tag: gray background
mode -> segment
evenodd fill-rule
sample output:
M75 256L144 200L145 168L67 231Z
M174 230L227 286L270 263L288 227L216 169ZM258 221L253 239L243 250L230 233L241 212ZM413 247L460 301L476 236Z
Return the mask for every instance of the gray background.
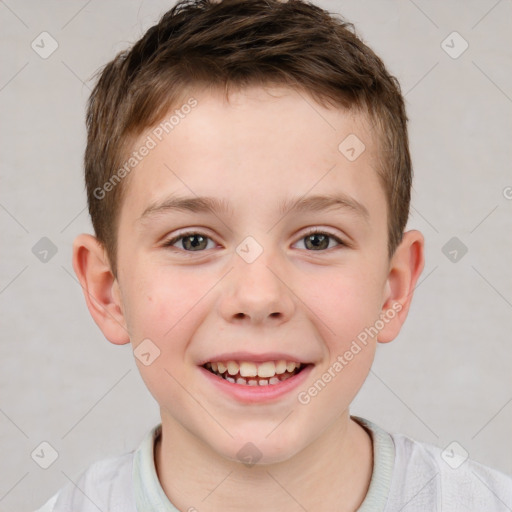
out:
M399 79L407 101L415 176L410 227L422 230L426 238L426 262L405 327L396 341L378 348L375 364L351 412L369 418L385 428L443 447L456 440L475 460L512 474L512 384L511 380L512 280L512 176L510 172L512 131L511 27L512 7L510 0L450 1L331 1L317 3L348 18ZM159 421L157 406L139 377L129 346L117 347L107 342L91 319L71 265L71 242L79 232L91 232L82 177L82 157L85 143L84 108L94 71L139 37L173 3L160 1L0 1L1 70L0 75L1 143L0 227L2 233L0 283L2 334L0 350L0 511L31 511L95 460L135 449L145 432ZM58 452L58 459L47 469L42 469L30 455L45 440ZM456 30L470 45L457 59L447 54L441 43ZM30 45L46 30L60 46L45 60ZM42 237L49 237L58 252L43 262L31 250ZM453 53L462 50L462 41L450 37L443 46ZM458 237L457 260L453 262L453 247L443 248L452 237ZM461 243L468 249L462 258Z

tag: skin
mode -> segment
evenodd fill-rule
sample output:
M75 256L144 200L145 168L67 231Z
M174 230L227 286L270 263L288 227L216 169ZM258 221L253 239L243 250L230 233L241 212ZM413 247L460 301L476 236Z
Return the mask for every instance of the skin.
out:
M162 488L178 510L275 511L322 510L355 511L364 499L371 478L373 458L371 440L367 432L349 417L349 406L369 373L377 343L395 339L408 313L413 291L424 264L424 241L420 231L408 231L390 261L387 252L387 207L384 191L377 175L377 147L364 115L321 106L305 94L286 88L251 87L230 94L229 102L218 92L195 91L198 105L129 175L118 231L118 276L113 276L103 247L93 236L84 234L75 239L73 262L91 314L107 339L116 344L132 343L134 349L146 338L160 349L160 356L147 366L136 360L143 379L161 408L162 436L155 449L155 461ZM272 403L243 404L216 390L203 376L197 364L223 352L287 352L315 365L305 385ZM297 400L298 392L306 390L349 348L354 338L398 303L402 310L305 406ZM163 211L140 218L145 210L174 194L213 197L231 202L232 213ZM365 206L367 218L348 208L279 214L279 203L286 199L341 193ZM188 230L210 237L204 250L192 251L179 240L171 247L163 245ZM349 134L355 134L367 147L352 163L337 148ZM247 263L235 250L248 235L254 238L264 251L253 263ZM263 454L257 464L248 468L237 459L237 452L249 441ZM305 238L307 227L342 239L343 245L330 236L327 248L312 249Z

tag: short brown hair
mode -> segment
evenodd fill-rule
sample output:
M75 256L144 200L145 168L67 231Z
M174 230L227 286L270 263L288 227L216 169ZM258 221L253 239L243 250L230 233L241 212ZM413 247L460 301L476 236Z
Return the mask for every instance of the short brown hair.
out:
M172 106L185 99L187 90L195 86L224 88L227 96L229 87L241 88L256 85L284 85L304 91L321 104L365 112L376 130L380 161L378 172L386 195L388 210L388 252L391 257L402 238L409 212L412 171L408 143L406 110L398 81L388 73L381 59L358 38L351 23L304 0L221 0L181 0L130 49L120 53L104 67L89 99L87 113L87 145L85 153L85 174L89 210L96 235L106 249L114 275L116 275L116 242L119 214L126 182L104 187L120 168L138 134L162 120Z

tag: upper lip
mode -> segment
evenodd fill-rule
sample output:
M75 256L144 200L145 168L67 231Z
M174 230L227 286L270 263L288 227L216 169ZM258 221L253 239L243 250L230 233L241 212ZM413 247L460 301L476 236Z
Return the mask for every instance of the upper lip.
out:
M255 354L256 353L242 352L232 352L230 353L223 353L211 356L201 360L198 364L200 367L209 362L244 361L258 363L283 360L290 362L297 362L303 364L307 364L310 362L299 356L278 352L271 352Z

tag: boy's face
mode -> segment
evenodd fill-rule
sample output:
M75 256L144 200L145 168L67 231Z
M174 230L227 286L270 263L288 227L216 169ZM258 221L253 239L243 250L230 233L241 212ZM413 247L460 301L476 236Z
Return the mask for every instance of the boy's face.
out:
M363 116L321 107L309 97L285 88L273 88L270 96L262 87L231 94L228 104L220 93L196 93L197 106L160 142L151 129L142 136L134 149L141 147L149 134L157 143L129 176L118 230L118 279L112 287L135 352L147 354L136 362L149 389L160 405L164 429L185 432L227 458L237 459L239 450L249 441L262 453L261 463L285 460L316 441L327 428L347 425L348 407L370 371L377 339L369 337L350 361L344 356L358 336L392 306L395 287L387 252L387 209L385 195L377 174L375 141ZM203 368L204 362L262 362L284 360L308 365L290 380L267 386L231 383ZM229 207L224 211L195 211L191 208L172 209L171 199L190 198L189 207L205 196ZM307 390L329 370L332 375L316 394ZM398 330L395 319L381 333L390 340ZM342 199L337 206L323 207L319 196ZM305 201L302 209L292 210L294 201ZM344 362L341 368L333 365L340 355ZM250 374L253 365L243 365ZM316 235L308 236L311 227ZM171 241L186 233L187 237Z

